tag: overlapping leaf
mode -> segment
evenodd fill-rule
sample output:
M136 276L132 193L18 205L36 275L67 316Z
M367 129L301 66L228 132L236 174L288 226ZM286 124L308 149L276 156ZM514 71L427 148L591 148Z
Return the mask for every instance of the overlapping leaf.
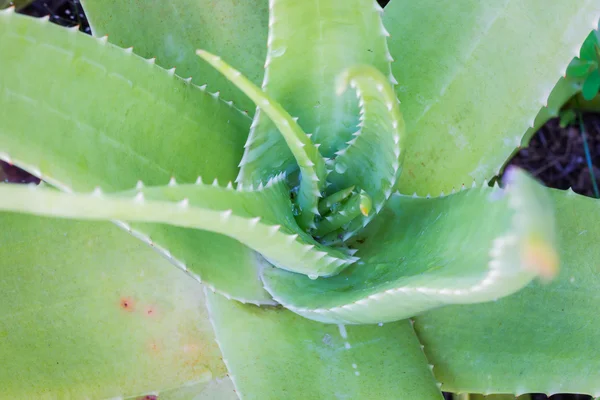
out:
M229 301L220 295L207 293L210 314L221 350L231 378L241 398L246 399L275 400L284 399L364 399L369 398L388 399L392 398L430 400L442 398L409 322L403 321L391 324L363 326L326 325L305 319L281 308L264 307L260 308Z
M151 222L204 230L230 236L259 252L273 263L281 268L306 274L312 277L333 275L356 260L340 250L328 248L314 241L312 237L298 227L294 219L287 186L281 176L270 181L263 187L250 191L237 191L231 188L200 184L141 188L136 191L104 196L95 191L90 194L67 194L34 186L0 184L0 209L70 218L100 220L122 220L130 222ZM152 242L144 233L143 226L138 226L132 233L147 242ZM125 228L131 230L130 225Z
M147 61L103 41L53 25L44 20L35 20L4 11L0 16L0 63L3 67L0 76L0 159L13 163L33 174L67 191L90 191L97 185L108 191L131 189L139 179L150 185L164 185L172 178L184 183L193 183L200 174L208 181L218 178L225 183L235 178L243 144L250 124L249 118L217 98ZM169 227L162 225L147 225L141 228L147 238L150 234L152 244L177 265L203 279L205 283L241 300L262 303L273 303L258 282L256 257L252 251L231 238L202 231Z
M176 73L184 78L191 77L193 82L199 85L208 84L208 89L212 92L220 92L220 96L253 115L255 106L223 77L209 67L199 62L195 56L195 49L203 48L220 55L237 65L252 82L260 84L263 77L263 66L266 54L268 11L268 2L261 0L240 1L230 0L171 0L167 2L158 0L145 1L129 0L81 0L94 35L98 37L107 35L110 42L125 48L133 46L133 51L143 57L150 58L156 57L157 64L167 69L176 67Z
M324 156L330 157L350 140L358 122L358 111L357 102L352 92L340 97L335 95L335 78L347 68L359 64L373 65L386 75L390 74L389 67L390 58L385 39L387 34L381 22L380 8L374 0L272 0L270 4L268 47L263 84L263 90L282 105L293 116L299 118L298 122L304 131L311 134L313 142L323 145L320 149ZM248 140L238 180L245 183L261 181L284 170L291 172L296 169L294 158L270 120L258 112L255 117L255 125Z
M257 106L266 114L281 133L300 170L300 183L298 193L298 203L300 210L298 221L301 227L306 228L314 226L314 217L318 212L317 205L325 184L326 173L325 162L317 148L296 122L279 103L275 101L253 84L237 70L226 63L219 57L198 49L197 54L219 71L255 102Z
M392 0L385 9L384 23L392 35L389 42L392 55L397 61L392 64L394 74L400 83L396 88L407 126L407 147L411 149L407 156L399 187L403 193L436 194L441 191L448 192L495 175L508 157L521 142L523 134L535 123L534 118L542 106L546 104L551 91L573 57L577 55L581 44L592 29L596 28L600 14L600 3L591 0L557 1L550 5L544 0L482 2L475 0L464 0L441 3L434 1Z
M398 106L396 96L386 77L373 66L355 66L345 71L338 79L338 94L343 93L348 85L355 90L359 101L360 113L359 130L355 132L346 147L337 152L328 180L332 184L329 189L333 192L352 185L369 194L372 204L373 211L356 219L349 225L344 234L345 239L372 220L379 212L389 198L400 175L403 156L404 122Z
M125 235L111 223L87 223L5 213L0 213L0 262L2 273L0 288L3 298L0 304L0 358L6 361L0 371L0 384L3 398L119 398L158 394L178 386L192 385L203 386L213 379L225 377L226 372L206 311L201 289L193 279L171 266L150 249L135 239Z
M249 118L225 103L152 63L112 45L72 30L67 30L41 19L32 19L5 11L0 14L0 43L3 49L0 60L3 67L0 76L0 117L3 122L0 134L0 156L61 187L75 186L76 190L90 190L100 183L105 190L123 190L133 187L139 179L154 185L166 184L173 175L179 182L194 182L199 175L210 181L216 177L228 180L237 173L237 166L249 125Z
M570 192L552 191L552 197L556 210L559 251L561 262L561 272L551 284L533 284L513 296L490 303L457 307L448 307L429 312L417 318L415 327L428 355L435 365L434 372L446 391L485 393L585 393L598 396L600 388L596 373L600 368L600 350L598 343L600 332L598 319L600 272L597 241L600 236L600 224L596 221L600 205L597 200L583 197Z
M553 212L543 188L520 172L514 172L513 181L506 190L484 187L434 199L394 196L378 218L357 239L358 256L360 261L333 277L312 281L303 276L272 268L265 269L263 273L266 288L278 302L298 314L318 321L349 324L387 322L410 317L427 310L447 304L460 304L490 301L513 293L525 286L538 275L552 275L556 270L557 262L553 247Z

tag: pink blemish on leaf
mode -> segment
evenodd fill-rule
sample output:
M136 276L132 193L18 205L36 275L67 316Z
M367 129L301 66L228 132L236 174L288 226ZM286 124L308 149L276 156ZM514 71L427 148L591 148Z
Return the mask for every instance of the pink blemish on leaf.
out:
M157 400L160 398L156 395L144 395L146 396L141 396L136 399L137 400Z
M183 347L184 354L185 353L196 352L199 350L197 345L193 344L185 344Z
M144 314L149 317L157 316L156 315L156 311L155 307L151 306L147 306L144 311Z
M133 312L135 309L135 304L134 300L130 297L126 296L128 297L121 297L120 302L120 308L128 312Z
M154 340L152 340L147 343L148 348L151 353L159 353L161 349L161 348L158 342Z

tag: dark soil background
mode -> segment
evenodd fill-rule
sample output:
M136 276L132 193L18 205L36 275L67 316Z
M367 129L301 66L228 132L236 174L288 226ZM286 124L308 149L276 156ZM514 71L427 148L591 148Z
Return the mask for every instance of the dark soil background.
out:
M551 120L535 134L527 148L520 149L509 163L523 168L539 179L547 186L562 189L572 188L575 192L592 197L600 197L594 184L599 185L600 169L600 114L590 114L579 115L574 124L563 128L559 124L558 119ZM79 25L82 32L90 33L90 29L80 4L78 0L36 0L20 11L31 16L40 17L49 15L51 21L65 26ZM19 183L39 182L38 179L15 167L0 161L0 181ZM591 396L566 394L556 394L548 399L555 400L589 400ZM544 400L549 398L542 394L534 394L531 400ZM383 7L389 0L378 0ZM586 142L589 149L589 157L586 157ZM446 399L451 400L451 394L445 394Z

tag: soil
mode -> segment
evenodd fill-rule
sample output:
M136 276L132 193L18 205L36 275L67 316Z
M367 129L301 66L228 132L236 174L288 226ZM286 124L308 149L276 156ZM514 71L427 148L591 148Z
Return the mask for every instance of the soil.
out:
M592 182L600 186L600 131L600 114L587 113L581 116L581 127L577 120L570 126L562 128L557 119L551 120L535 134L528 147L522 149L510 160L509 164L520 167L530 172L547 186L562 189L572 188L575 192L592 197L600 197ZM50 20L64 26L80 25L80 30L90 34L90 29L78 0L36 0L20 12L37 17L50 15ZM19 183L39 182L38 179L21 170L0 161L0 181ZM550 397L551 400L588 400L591 396L564 394L558 394ZM543 400L549 398L542 394L534 394L531 400ZM586 158L585 144L586 140L589 150L589 158ZM384 5L390 0L379 0L380 4ZM452 399L451 395L445 393L446 399Z
M543 182L546 186L562 189L572 188L575 192L592 197L599 197L593 182L600 186L600 167L600 114L587 113L581 116L584 130L582 130L577 121L572 125L564 128L560 127L558 119L551 120L536 133L528 147L520 150L511 160L510 164L523 168ZM585 156L586 141L589 149L589 159Z

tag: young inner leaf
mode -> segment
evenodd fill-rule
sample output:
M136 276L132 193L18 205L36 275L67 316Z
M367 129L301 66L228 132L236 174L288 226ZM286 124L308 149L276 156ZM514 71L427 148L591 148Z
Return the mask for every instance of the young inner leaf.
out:
M300 212L297 218L299 224L304 230L314 226L314 218L318 213L318 200L324 187L326 175L325 161L316 147L296 122L279 103L270 97L236 70L216 56L203 50L197 50L197 54L219 71L255 102L257 106L267 114L280 131L297 162L301 173L300 184L297 201L300 208Z
M347 147L337 152L337 156L333 161L333 168L327 179L331 184L330 189L335 191L351 185L361 190L363 193L359 215L344 229L343 240L347 239L371 221L383 207L390 195L400 175L403 156L402 150L404 134L404 123L395 94L386 77L377 68L365 65L349 68L338 79L337 93L341 95L349 86L356 90L360 108L360 128L348 143Z

